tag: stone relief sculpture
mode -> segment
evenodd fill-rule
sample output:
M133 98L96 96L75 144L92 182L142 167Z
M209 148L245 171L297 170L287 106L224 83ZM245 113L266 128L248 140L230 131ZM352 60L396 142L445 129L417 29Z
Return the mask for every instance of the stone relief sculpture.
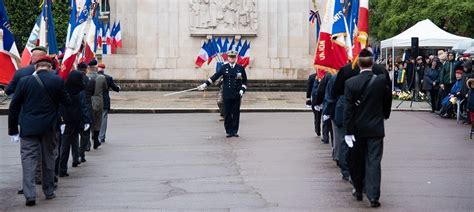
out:
M256 34L258 21L257 16L257 7L256 0L190 0L189 8L190 12L190 29L192 34L215 34L211 32L222 33L234 32L231 34L237 34L241 33L246 34Z

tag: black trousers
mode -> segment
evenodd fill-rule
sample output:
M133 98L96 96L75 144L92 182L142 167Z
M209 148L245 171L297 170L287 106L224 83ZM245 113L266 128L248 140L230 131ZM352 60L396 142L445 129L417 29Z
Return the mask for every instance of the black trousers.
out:
M90 139L91 136L90 135L91 130L89 129L86 131L85 131L81 129L80 134L80 145L79 156L84 159L85 159L85 152L90 149L91 144Z
M329 120L323 121L323 136L321 141L324 143L328 143L331 142L331 144L333 147L334 137L332 126L331 119L327 119Z
M224 99L224 126L227 134L237 134L239 129L240 112L241 98L238 98L234 99Z
M67 165L69 159L70 151L72 154L73 163L78 164L79 162L79 136L80 130L78 126L74 126L73 124L66 124L66 128L64 134L62 135L60 153L60 165L59 174L63 174L67 173L68 166Z
M349 163L350 175L352 179L354 188L359 192L363 191L364 187L368 197L370 201L379 200L380 195L381 173L381 163L383 152L383 138L364 138L356 137L356 142L354 142L354 147L350 149L349 154Z
M432 109L432 112L437 111L439 107L438 106L438 98L439 90L437 89L433 89L429 90L430 97L430 101Z
M321 111L315 110L315 105L312 105L311 108L313 112L314 116L314 122L315 132L319 137L321 134Z

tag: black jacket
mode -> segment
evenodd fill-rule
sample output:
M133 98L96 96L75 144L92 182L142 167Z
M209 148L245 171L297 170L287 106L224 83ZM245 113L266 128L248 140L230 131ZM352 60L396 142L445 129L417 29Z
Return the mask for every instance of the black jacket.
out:
M345 81L354 76L358 75L360 73L360 69L357 65L353 70L351 62L340 69L337 75L336 80L334 84L333 93L336 96L340 96L344 95ZM375 63L372 69L372 72L377 75L383 74L387 80L387 86L392 87L388 71L386 70L384 66Z
M247 76L244 68L240 64L235 64L234 68L231 67L230 64L224 64L220 70L214 74L211 78L206 81L206 84L209 85L217 80L223 75L223 99L237 99L241 97L239 93L241 89L245 92L247 88Z
M61 115L63 119L63 123L67 125L72 125L77 127L81 126L83 120L82 116L81 99L81 93L84 89L83 79L84 75L80 72L76 71L72 71L68 76L65 85L66 90L70 96L72 104L68 106L61 106Z
M9 95L15 93L16 88L21 78L32 75L33 74L35 70L34 65L30 65L25 67L24 67L17 70L13 78L7 87L5 91L6 94Z
M71 104L71 100L66 92L63 80L59 77L45 70L41 70L36 73L42 81L51 99L47 97L43 89L33 76L28 76L24 77L19 81L13 98L10 104L8 122L9 135L19 134L18 125L21 125L21 132L20 137L41 135L55 128L58 120L58 112L59 104L69 105ZM19 116L21 112L21 121L19 124Z
M384 123L384 119L388 119L390 115L391 105L392 100L391 91L386 83L387 80L384 75L378 75L370 88L367 88L367 97L356 107L356 100L361 100L360 98L364 84L370 80L374 74L370 71L366 71L346 81L345 86L345 93L346 105L344 109L344 125L346 128L346 135L354 135L357 137L361 137L365 138L370 137L385 137Z
M110 101L109 89L112 89L113 91L118 92L120 91L120 87L115 84L113 78L109 75L105 74L103 71L99 71L98 73L104 76L105 76L108 88L108 89L104 90L103 93L104 105L104 109L105 109L109 110L111 106Z
M313 92L313 89L315 81L317 81L316 78L316 73L312 73L314 74L309 75L308 79L307 83L308 82L307 86L306 97L307 99L311 99L313 95L312 96Z

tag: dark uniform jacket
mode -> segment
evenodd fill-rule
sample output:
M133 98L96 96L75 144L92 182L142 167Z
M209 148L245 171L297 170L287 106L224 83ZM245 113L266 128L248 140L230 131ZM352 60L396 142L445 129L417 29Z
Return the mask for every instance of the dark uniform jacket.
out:
M236 63L233 69L230 64L224 64L221 69L212 76L205 84L209 85L217 80L222 76L223 78L223 99L237 99L241 97L239 93L241 89L245 92L247 88L247 76L245 70L241 65L237 64Z
M9 131L9 135L14 135L19 133L18 124L21 124L21 137L41 135L56 127L58 116L58 112L59 104L69 105L71 104L71 100L66 92L63 80L59 77L45 70L41 70L36 73L42 81L46 89L49 94L50 98L45 94L44 90L37 81L34 76L28 76L21 79L18 84L13 98L10 104L9 111L9 119L8 123ZM18 123L20 112L22 117L20 123Z
M361 72L358 76L353 77L346 81L345 86L345 96L346 104L344 110L344 125L346 128L346 135L354 135L357 137L369 138L380 137L385 137L384 128L384 119L388 119L390 115L392 98L390 89L386 85L387 80L384 75L378 75L370 88L368 86L365 100L360 97L363 92L364 86L372 77L374 73L370 71ZM357 107L356 105L356 101L361 101Z
M80 94L84 89L83 79L84 75L78 71L72 71L68 76L65 85L66 90L70 96L72 103L68 106L61 106L61 114L63 119L63 123L67 125L73 125L80 128L82 121L82 117L81 98Z
M105 76L108 88L109 89L105 89L103 93L104 105L104 109L109 110L110 110L110 99L109 90L111 89L116 92L119 92L120 90L119 86L117 86L114 82L113 78L109 75L106 74L102 71L97 72L101 75Z
M35 71L34 65L30 65L25 67L24 67L17 70L13 78L9 84L5 91L6 94L9 95L13 94L15 92L17 85L21 78L32 75Z
M316 79L316 73L312 73L308 78L308 82L306 96L307 99L311 99L311 101L312 105L316 105L317 93L318 88L320 83L318 79Z

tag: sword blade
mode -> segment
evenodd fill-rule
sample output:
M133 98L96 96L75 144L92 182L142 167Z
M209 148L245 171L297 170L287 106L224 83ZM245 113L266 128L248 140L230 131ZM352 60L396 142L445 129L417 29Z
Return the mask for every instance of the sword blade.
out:
M188 92L196 90L198 90L197 86L196 88L189 89L181 91L170 93L163 95L165 96L169 96L179 94Z

